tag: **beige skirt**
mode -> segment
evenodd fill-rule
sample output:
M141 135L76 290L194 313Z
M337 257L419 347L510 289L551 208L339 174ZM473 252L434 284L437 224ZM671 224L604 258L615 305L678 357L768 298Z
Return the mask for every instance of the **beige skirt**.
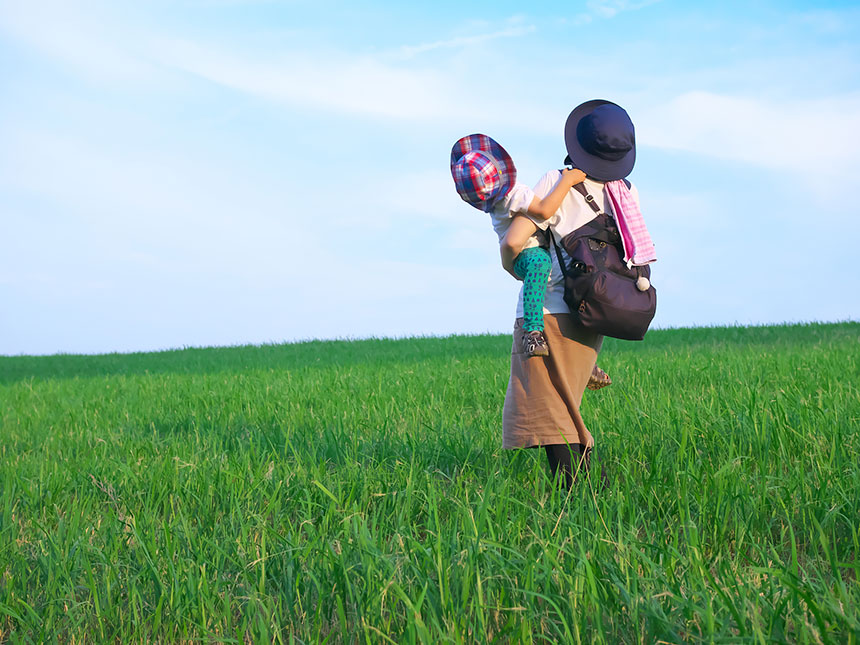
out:
M544 318L546 336L549 348L549 357L528 357L522 351L523 319L517 319L514 328L510 378L504 403L503 422L503 448L509 449L568 443L592 446L594 441L581 416L579 409L584 392L602 344L602 336L583 329L574 323L571 314L546 314Z

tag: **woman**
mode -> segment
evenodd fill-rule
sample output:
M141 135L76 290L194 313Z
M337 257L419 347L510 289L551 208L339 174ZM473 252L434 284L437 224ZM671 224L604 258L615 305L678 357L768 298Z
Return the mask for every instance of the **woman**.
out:
M503 447L509 449L543 446L554 478L559 477L568 488L572 485L580 469L587 470L594 441L580 414L580 404L602 344L602 336L576 325L563 298L563 278L556 252L552 251L553 263L545 299L544 314L545 333L550 349L548 357L528 358L523 352L522 291L518 302L511 360L511 373L505 400L503 418ZM623 179L630 173L635 162L635 141L633 124L625 111L616 104L603 100L591 100L577 107L569 115L565 128L565 142L569 157L564 161L586 172L585 187L602 212L612 213L610 200L605 198L604 182ZM558 240L594 218L596 214L579 192L571 190L554 216L546 221L519 216L513 221L502 245L514 250L539 228L548 230ZM545 173L533 190L540 199L549 193L560 178L560 170ZM638 194L631 184L630 191L638 204Z

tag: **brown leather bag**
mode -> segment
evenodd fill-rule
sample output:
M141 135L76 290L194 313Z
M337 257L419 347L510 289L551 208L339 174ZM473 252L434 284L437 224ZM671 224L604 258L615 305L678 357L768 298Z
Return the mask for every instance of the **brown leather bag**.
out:
M583 195L589 205L597 214L595 218L562 238L560 243L570 261L565 263L555 235L549 231L564 277L564 298L575 320L582 326L604 335L627 340L643 340L656 311L656 290L650 283L650 266L627 268L620 234L613 218L600 210L582 183L573 187ZM647 290L639 290L646 284L638 279L648 278Z

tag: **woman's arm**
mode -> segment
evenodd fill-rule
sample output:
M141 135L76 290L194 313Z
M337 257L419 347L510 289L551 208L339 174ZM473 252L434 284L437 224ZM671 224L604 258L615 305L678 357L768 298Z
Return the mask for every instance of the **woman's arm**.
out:
M528 239L536 232L537 228L535 224L529 219L523 216L515 216L512 222L500 244L501 259L503 268L514 277L519 280L520 279L514 272L513 267L515 259L519 255Z

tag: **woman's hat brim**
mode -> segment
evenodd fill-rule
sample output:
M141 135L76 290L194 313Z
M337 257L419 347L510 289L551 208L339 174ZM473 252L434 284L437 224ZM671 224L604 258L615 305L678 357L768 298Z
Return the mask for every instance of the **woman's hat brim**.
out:
M576 107L570 114L566 122L564 133L565 143L569 157L573 166L585 172L589 177L601 181L612 181L622 179L629 175L635 165L636 153L635 145L619 160L608 160L594 155L585 150L580 144L577 135L577 129L581 120L590 114L594 109L603 105L614 105L620 108L617 104L607 100L595 99L586 102Z

